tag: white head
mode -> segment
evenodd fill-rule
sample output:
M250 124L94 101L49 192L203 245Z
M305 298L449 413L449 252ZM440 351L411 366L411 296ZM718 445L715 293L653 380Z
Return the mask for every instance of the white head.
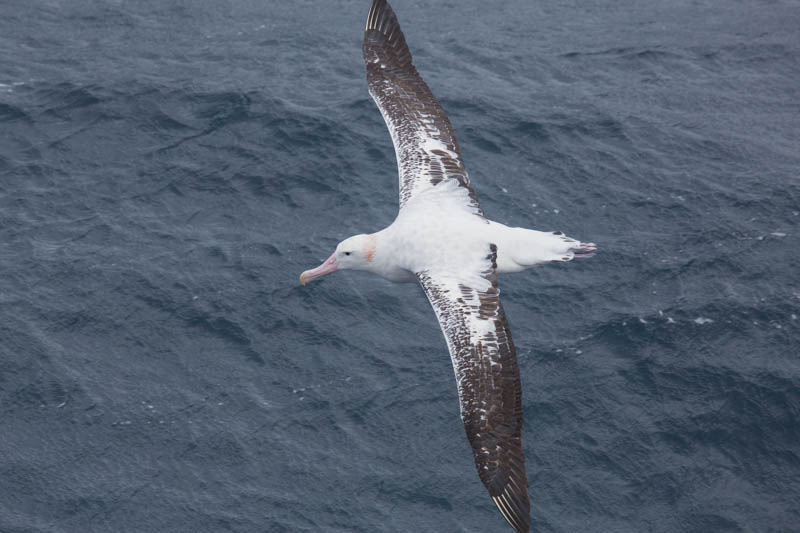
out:
M370 270L376 247L376 234L361 234L346 239L338 244L334 253L324 262L320 266L302 273L300 277L300 283L305 284L324 275L345 269Z

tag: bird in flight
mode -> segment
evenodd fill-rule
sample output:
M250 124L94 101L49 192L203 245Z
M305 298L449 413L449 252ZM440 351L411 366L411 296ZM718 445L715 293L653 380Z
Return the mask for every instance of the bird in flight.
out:
M376 233L352 236L339 243L332 255L318 267L301 273L301 284L339 270L350 269L375 273L393 282L418 282L432 305L448 346L455 372L461 414L479 476L505 520L518 532L530 532L530 506L522 440L522 389L514 345L499 295L497 274L521 271L539 264L591 257L597 246L570 238L559 231L545 232L508 226L486 219L466 171L457 139L446 113L416 69L395 13L386 0L374 0L367 18L363 47L369 92L383 115L394 145L399 173L399 213L392 224Z

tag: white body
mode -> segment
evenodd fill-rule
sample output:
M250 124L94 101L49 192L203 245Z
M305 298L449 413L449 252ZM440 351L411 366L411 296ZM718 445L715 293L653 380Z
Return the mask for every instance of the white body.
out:
M376 234L376 249L373 260L365 264L366 269L395 282L407 282L416 281L415 273L432 270L458 274L466 280L481 272L490 244L497 245L497 273L519 272L536 265L556 261L569 261L575 256L574 250L582 244L557 232L546 232L509 226L483 218L465 204L466 190L453 184L442 184L411 198L390 226Z

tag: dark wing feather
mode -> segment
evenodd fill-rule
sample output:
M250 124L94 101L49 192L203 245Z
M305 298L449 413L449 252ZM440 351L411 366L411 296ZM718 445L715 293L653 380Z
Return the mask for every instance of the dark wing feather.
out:
M456 376L462 417L471 446L479 476L499 509L510 525L520 532L528 532L530 528L530 507L524 455L521 440L522 421L521 384L514 346L499 296L496 269L496 247L492 245L482 277L487 283L477 289L449 276L426 271L416 274L435 311L449 348Z
M369 91L380 110L391 134L397 158L400 183L399 189L400 209L413 196L445 180L453 180L468 190L467 202L481 215L478 199L471 187L461 156L459 145L449 120L437 99L412 64L412 58L396 16L386 0L374 0L367 19L363 48Z

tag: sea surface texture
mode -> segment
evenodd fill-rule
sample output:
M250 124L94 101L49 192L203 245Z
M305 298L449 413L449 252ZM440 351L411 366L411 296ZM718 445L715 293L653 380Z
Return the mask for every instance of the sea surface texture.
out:
M340 239L391 224L397 209L396 163L388 131L366 88L360 42L370 1L3 0L0 4L0 528L1 532L510 532L479 480L461 421L451 362L434 314L419 287L346 271L300 287L297 275L326 259ZM523 383L524 433L534 532L800 532L800 5L797 1L625 0L575 1L393 0L417 66L449 114L486 216L510 225L562 232L599 245L597 257L500 277L500 288L517 348Z

